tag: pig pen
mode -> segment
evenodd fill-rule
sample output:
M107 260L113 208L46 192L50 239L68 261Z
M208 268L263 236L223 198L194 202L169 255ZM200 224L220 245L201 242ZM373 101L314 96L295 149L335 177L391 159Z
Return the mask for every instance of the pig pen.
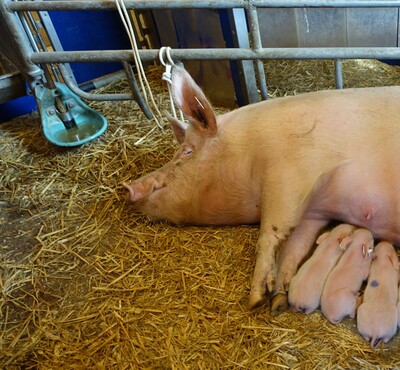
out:
M176 145L168 124L163 131L157 129L138 146L133 145L154 127L131 102L91 102L91 106L106 116L110 123L107 132L96 140L78 148L68 149L53 146L44 138L37 113L0 125L0 241L1 249L0 272L0 369L211 369L215 368L328 369L392 369L400 366L400 335L374 351L358 333L354 320L348 319L335 326L328 323L319 310L309 316L288 311L277 317L271 317L266 306L249 313L246 306L255 259L255 246L258 235L258 226L220 227L177 226L136 215L125 201L121 184L159 167L172 157ZM265 63L271 98L334 87L334 64L330 61L271 61ZM375 61L344 61L343 70L345 87L400 85L400 69ZM161 108L169 109L165 83L160 80L162 68L150 67L147 75ZM106 87L108 91L124 91L128 85L124 80Z

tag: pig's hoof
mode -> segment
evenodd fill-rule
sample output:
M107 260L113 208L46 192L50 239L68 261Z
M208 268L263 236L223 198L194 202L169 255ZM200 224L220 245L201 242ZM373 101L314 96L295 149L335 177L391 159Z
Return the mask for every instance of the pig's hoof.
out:
M282 313L288 309L289 307L288 301L287 294L283 293L278 293L273 296L271 306L271 313L274 317Z
M249 310L253 310L265 304L267 300L267 297L265 293L260 291L254 291L250 293L250 294L247 306Z

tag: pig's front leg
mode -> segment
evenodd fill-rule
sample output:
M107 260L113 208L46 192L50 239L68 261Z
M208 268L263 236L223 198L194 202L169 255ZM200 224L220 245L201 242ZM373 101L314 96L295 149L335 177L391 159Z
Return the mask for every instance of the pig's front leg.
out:
M287 293L289 286L291 280L296 273L301 262L306 258L313 246L321 229L327 225L329 221L325 220L303 219L297 226L279 251L278 256L276 279L276 284L271 306L271 312L275 315L285 311L288 307Z
M267 298L266 291L272 292L274 288L276 271L275 267L276 263L276 252L279 246L280 246L287 236L284 231L289 232L289 229L279 232L276 228L269 225L264 225L261 222L260 235L257 244L257 249L256 262L252 280L251 289L248 304L248 309L253 309L258 307L265 303Z
M266 291L273 292L275 288L276 264L276 257L278 249L285 241L298 222L303 212L299 206L301 197L304 192L287 187L266 186L266 189L276 188L276 192L269 192L268 196L264 200L261 213L260 234L257 244L257 251L256 262L248 304L249 309L255 308L263 304L266 300ZM277 174L274 178L278 177Z

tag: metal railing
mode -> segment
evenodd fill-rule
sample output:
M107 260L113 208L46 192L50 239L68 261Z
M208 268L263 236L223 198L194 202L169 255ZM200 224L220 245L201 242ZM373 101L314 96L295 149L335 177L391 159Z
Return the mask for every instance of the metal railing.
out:
M257 8L353 8L362 7L369 8L400 7L400 2L396 0L232 0L228 1L212 0L205 1L153 0L125 0L125 4L128 9L183 9L227 9L242 8L246 13L249 26L249 33L251 41L249 48L175 49L171 50L171 57L180 60L214 60L218 59L231 60L255 60L258 80L262 98L267 99L267 87L262 59L331 59L336 61L336 86L341 89L342 81L341 60L358 58L369 59L400 59L400 47L358 47L268 48L262 47ZM133 62L132 51L126 50L70 51L30 51L25 48L24 55L33 69L35 64L82 62L110 62L114 61L125 62ZM13 1L3 0L4 9L9 12L45 11L66 10L108 10L117 9L114 0L54 1ZM139 50L140 57L144 61L153 61L158 59L158 49ZM90 99L92 94L85 93L85 97ZM75 92L79 94L79 88L75 87Z

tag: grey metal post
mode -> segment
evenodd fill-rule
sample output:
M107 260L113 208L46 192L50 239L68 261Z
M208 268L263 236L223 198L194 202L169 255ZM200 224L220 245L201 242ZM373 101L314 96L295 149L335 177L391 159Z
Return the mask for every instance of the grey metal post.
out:
M250 6L247 8L248 18L249 16L250 32L253 44L251 48L257 52L261 50L262 46L261 38L259 30L258 16L257 9L254 7ZM262 100L267 100L268 96L266 80L264 66L261 60L257 58L256 62L257 74L261 96Z
M0 1L0 50L21 72L24 77L29 83L42 78L44 71L31 61L31 57L33 53L33 50L26 35L21 32L22 26L17 14L9 12L6 6L10 1Z
M336 87L337 89L341 89L343 88L343 84L342 67L342 60L340 59L336 59L335 62L335 75Z
M254 103L259 101L259 97L255 75L254 64L251 60L241 60L232 65L231 66L236 93L236 98L239 105L246 105L250 103ZM248 48L250 47L247 23L246 22L246 14L244 9L237 8L237 9L228 10L226 13L229 25L229 35L223 36L232 41L232 46L235 48Z

